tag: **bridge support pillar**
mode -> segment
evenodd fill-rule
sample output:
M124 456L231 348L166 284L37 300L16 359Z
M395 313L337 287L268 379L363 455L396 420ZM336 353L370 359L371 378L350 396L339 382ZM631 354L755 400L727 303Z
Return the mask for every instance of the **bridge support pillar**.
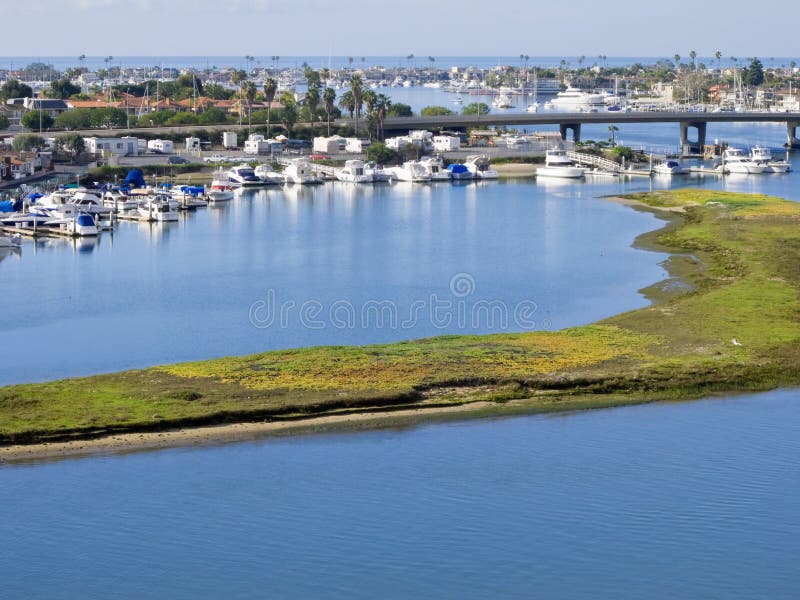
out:
M797 138L797 129L800 125L800 122L789 121L787 124L787 147L795 149L800 148L800 139Z
M567 140L568 131L572 130L573 136L573 142L580 142L581 123L562 123L559 125L560 129L561 139L565 141Z
M707 122L680 122L680 142L682 154L700 154L703 152L706 140ZM689 140L688 133L690 128L696 129L697 135L696 140Z
M706 141L707 122L680 122L680 142L682 154L702 154ZM695 128L697 135L696 140L689 140L689 128Z

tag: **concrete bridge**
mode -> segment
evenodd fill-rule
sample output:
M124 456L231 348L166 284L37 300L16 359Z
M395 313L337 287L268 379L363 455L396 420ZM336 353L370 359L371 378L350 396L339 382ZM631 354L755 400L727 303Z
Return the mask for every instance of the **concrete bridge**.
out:
M572 113L548 112L510 114L506 113L491 113L487 115L452 115L428 117L403 117L387 118L383 127L388 133L418 129L464 129L470 127L538 125L558 125L562 138L566 140L571 131L574 141L580 141L581 125L588 124L662 123L679 123L680 146L684 154L701 153L705 144L708 123L735 122L758 122L785 123L787 128L787 145L796 148L800 147L800 141L797 137L797 129L800 125L800 112L701 112L679 111L669 112L663 111ZM690 130L694 130L694 139L689 139Z

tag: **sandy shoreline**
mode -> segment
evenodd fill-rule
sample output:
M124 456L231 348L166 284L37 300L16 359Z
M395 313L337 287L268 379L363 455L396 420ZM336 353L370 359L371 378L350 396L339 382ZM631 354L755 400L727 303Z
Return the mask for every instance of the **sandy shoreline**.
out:
M283 422L249 422L151 432L117 434L93 439L5 446L0 448L0 465L21 462L86 456L100 454L113 454L172 448L206 446L241 441L256 440L264 437L315 433L396 426L418 422L423 418L481 412L495 405L489 402L476 401L472 403L443 407L407 409L378 413L360 413L341 415L330 415Z

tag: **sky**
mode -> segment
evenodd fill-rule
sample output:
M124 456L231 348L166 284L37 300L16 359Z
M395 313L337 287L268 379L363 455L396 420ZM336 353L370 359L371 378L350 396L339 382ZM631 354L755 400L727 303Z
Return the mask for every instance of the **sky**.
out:
M105 0L0 0L0 56L67 56L85 54L91 56L220 56L255 55L306 56L310 55L403 56L412 53L418 56L573 56L586 55L670 57L696 50L699 56L712 56L717 49L727 56L790 57L800 55L794 30L800 11L794 0L775 4L770 11L756 11L752 0L641 2L618 2L598 0L397 0L389 2L380 0Z

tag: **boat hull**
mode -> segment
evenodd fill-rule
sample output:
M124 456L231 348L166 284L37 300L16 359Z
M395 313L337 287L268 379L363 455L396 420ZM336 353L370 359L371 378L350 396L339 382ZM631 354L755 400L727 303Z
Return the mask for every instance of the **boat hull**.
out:
M537 168L536 177L542 177L563 178L572 179L583 178L586 173L586 169L582 167L566 166L545 166Z

